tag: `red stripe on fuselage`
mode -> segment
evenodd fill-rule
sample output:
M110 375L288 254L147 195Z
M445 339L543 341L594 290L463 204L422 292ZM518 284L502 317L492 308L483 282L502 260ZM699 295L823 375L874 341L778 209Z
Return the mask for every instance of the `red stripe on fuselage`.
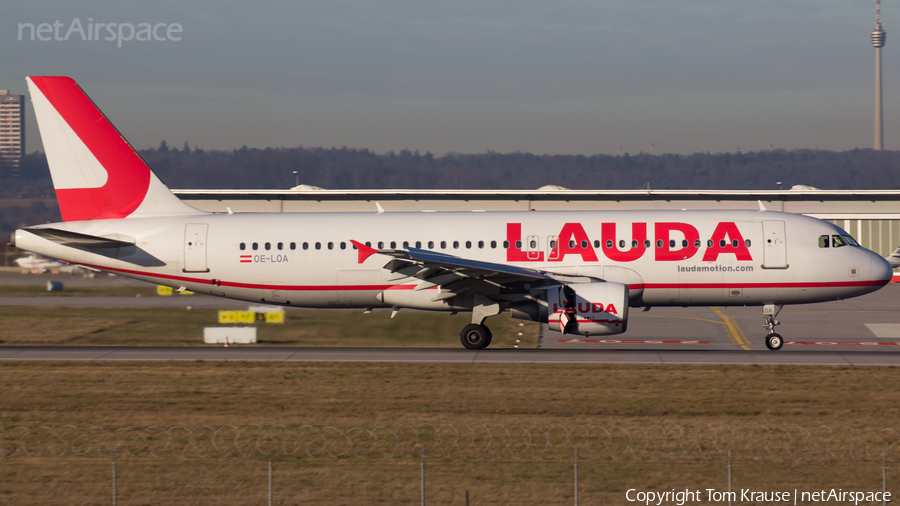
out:
M735 288L820 288L881 286L887 284L889 280L878 280L870 281L862 280L860 281L836 282L771 283L714 283L680 284L654 283L628 285L632 289L669 289L673 288L684 289ZM359 291L408 290L412 290L417 286L412 284L393 285L389 284L369 285L280 285L236 282L217 280L215 285L238 288L257 289L268 289L302 291L325 291L338 290ZM157 273L107 267L89 264L79 263L85 267L141 276L202 284L212 284L212 279L195 278Z

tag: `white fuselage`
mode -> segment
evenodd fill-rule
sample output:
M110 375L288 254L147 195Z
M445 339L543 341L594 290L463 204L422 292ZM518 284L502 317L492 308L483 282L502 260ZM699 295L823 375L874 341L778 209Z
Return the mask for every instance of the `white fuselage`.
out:
M16 246L40 254L156 283L229 298L305 307L408 307L451 311L471 309L457 299L433 301L429 290L413 291L419 279L389 279L390 272L383 268L390 258L377 253L363 260L351 239L380 250L417 247L473 260L520 266L560 274L590 277L629 285L632 305L751 305L808 303L852 297L877 290L891 278L891 268L883 258L859 246L821 247L822 236L846 236L846 232L829 223L804 216L776 212L648 211L600 212L567 212L335 213L216 214L78 221L53 224L48 227L97 236L132 237L134 246L94 251L61 245L22 230L16 231Z

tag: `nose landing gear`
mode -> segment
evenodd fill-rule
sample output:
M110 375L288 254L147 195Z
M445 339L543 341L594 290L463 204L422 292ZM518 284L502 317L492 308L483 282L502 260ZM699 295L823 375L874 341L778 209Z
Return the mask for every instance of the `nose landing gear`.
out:
M782 336L776 333L775 332L775 326L780 325L780 323L776 318L783 307L783 305L768 304L763 306L763 316L765 320L764 328L767 330L767 336L765 342L768 349L773 351L781 349L784 343Z

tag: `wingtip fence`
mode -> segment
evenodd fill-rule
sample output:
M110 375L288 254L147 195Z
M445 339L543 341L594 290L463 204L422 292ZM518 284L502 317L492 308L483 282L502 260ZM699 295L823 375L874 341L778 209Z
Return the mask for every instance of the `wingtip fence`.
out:
M306 425L259 425L183 426L132 428L81 427L73 425L0 428L0 458L55 457L107 457L111 456L145 458L266 458L383 458L420 457L425 449L430 459L570 460L577 449L578 460L644 460L651 461L726 460L730 449L735 460L788 461L851 461L894 462L900 452L900 431L893 429L881 429L819 426L814 428L750 427L721 425L615 426L573 425L532 426L480 424L464 425L422 423L400 424L367 428Z

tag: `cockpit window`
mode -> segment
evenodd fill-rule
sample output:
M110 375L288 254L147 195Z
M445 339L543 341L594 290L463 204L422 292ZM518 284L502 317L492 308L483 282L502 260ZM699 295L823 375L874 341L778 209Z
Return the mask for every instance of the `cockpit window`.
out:
M846 246L860 246L853 237L845 233L841 235L823 235L818 237L818 244L820 248L825 248L832 247L836 248Z

